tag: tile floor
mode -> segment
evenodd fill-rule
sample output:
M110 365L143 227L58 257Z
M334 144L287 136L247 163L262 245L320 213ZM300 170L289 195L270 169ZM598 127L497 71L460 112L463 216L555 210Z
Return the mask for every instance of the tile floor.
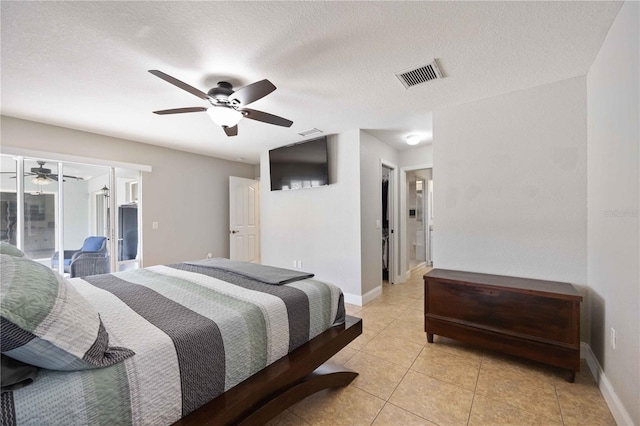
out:
M383 286L383 295L364 307L347 305L347 314L363 318L363 334L333 357L332 361L357 371L359 375L348 387L322 391L294 405L270 422L269 426L301 425L616 425L584 360L573 384L564 381L559 371L539 364L486 351L436 336L433 344L428 344L423 329L423 293L422 276L428 269L424 268L415 269L407 283Z

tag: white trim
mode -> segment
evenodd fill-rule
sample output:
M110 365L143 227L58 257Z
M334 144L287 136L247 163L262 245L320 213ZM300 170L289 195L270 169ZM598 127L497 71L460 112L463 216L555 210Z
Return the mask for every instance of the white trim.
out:
M378 286L361 296L343 292L344 296L344 302L350 304L359 306L363 306L372 301L376 298L382 294L382 286Z
M152 166L132 163L121 162L104 159L95 158L64 154L50 152L38 150L34 150L8 146L2 146L2 152L3 154L36 158L48 161L81 163L86 164L131 169L146 172L152 172Z
M629 414L615 392L613 387L607 378L603 370L588 344L584 342L581 342L580 347L580 356L585 359L593 377L599 385L599 389L603 396L615 420L618 425L632 425L634 424Z

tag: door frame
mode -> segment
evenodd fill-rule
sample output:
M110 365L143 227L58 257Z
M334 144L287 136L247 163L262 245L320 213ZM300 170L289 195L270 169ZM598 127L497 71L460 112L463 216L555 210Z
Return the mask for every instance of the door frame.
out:
M431 163L417 165L407 166L400 168L400 193L399 202L401 214L400 213L399 224L400 230L399 234L403 243L400 246L400 268L398 282L406 282L406 281L410 275L410 270L407 269L407 263L408 255L406 246L406 242L408 238L407 233L407 222L406 218L407 206L407 172L422 169L432 169L433 174L433 164ZM432 179L434 178L432 174Z
M401 264L398 254L399 241L403 239L398 232L398 196L397 192L398 168L396 164L381 158L379 172L379 182L382 182L382 167L389 169L389 192L388 199L390 204L389 219L390 238L389 251L389 284L402 283ZM380 229L380 241L382 238L382 229ZM382 256L380 256L380 263L382 260Z

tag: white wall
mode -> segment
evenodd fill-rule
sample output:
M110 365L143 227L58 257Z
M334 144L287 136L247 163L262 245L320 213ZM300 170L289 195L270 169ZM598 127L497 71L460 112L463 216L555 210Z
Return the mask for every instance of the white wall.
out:
M330 185L322 187L288 191L270 191L270 180L268 152L261 153L261 216L262 236L261 245L262 263L292 269L294 260L300 260L304 263L302 269L315 273L316 278L338 285L345 294L345 300L351 303L361 295L360 216L360 202L358 197L360 181L359 158L359 130L353 130L329 137Z
M542 86L436 111L434 115L434 217L434 262L436 267L569 282L581 286L586 285L586 101L585 78L579 77Z
M143 173L142 181L143 195L143 252L145 266L204 258L208 252L220 257L228 257L229 252L228 185L228 176L232 175L241 177L254 178L253 165L229 161L80 131L2 116L1 121L2 145L21 148L115 161L149 165L153 168L151 173ZM151 226L153 221L159 222L159 229L153 230Z
M360 220L361 227L362 279L362 295L366 294L377 288L381 291L382 279L382 228L376 228L376 221L382 222L382 175L381 165L383 160L398 165L398 152L365 131L360 131L360 182L359 191L361 211ZM389 198L392 194L394 190L397 196L399 188L398 184L399 168L396 172L396 180L394 188L389 188ZM390 221L389 227L394 227ZM394 261L390 257L389 262Z
M640 194L640 119L639 95L640 3L627 1L620 10L587 76L588 134L588 267L589 304L591 320L590 346L623 409L617 410L614 403L613 412L619 424L640 424L640 227L639 222ZM616 350L612 349L610 342L610 328L615 328L617 335Z
M433 154L434 148L432 143L421 145L411 149L398 152L398 163L399 167L425 166L429 166L433 165L434 156Z

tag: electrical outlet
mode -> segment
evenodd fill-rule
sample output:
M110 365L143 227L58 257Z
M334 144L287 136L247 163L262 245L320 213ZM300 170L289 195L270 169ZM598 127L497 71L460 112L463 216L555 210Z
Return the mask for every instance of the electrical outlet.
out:
M297 266L297 261L295 260L293 260L293 267L296 268Z
M206 257L208 258L206 259L211 259L212 257L212 253L208 252Z
M298 263L298 267L300 270L303 266L303 264L302 260L299 260Z
M158 229L159 227L159 226L158 222L152 222L152 229Z
M614 328L613 327L610 329L611 333L610 340L612 349L615 350L616 348L616 332Z

